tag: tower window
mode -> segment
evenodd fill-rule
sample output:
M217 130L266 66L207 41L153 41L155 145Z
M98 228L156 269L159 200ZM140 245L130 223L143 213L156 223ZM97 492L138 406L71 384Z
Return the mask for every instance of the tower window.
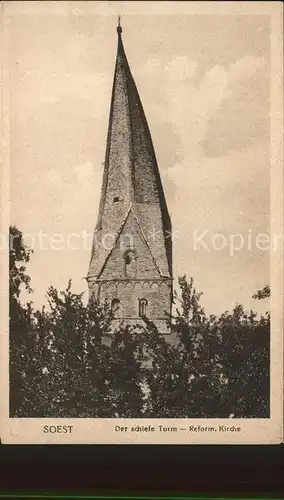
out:
M116 298L113 298L111 304L111 311L115 318L119 318L120 316L120 311L121 309L120 304L120 300Z
M134 250L129 250L124 254L125 272L125 276L129 278L133 278L136 276L137 270L137 258L136 254Z
M144 299L139 299L139 310L138 308L139 317L145 317L146 315L148 302L147 300L143 298Z
M124 198L121 196L114 196L113 198L113 202L116 203L120 201L123 201Z
M125 255L125 261L126 265L129 265L131 262L131 255L130 257L129 253Z

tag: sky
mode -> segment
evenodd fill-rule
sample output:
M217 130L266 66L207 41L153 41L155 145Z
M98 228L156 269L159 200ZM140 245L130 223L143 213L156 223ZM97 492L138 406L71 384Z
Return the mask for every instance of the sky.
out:
M162 15L157 8L154 14L130 14L125 7L121 19L123 42L132 73L136 82L151 132L173 227L173 260L175 277L185 274L194 279L197 290L203 293L202 302L208 313L220 313L241 302L246 309L262 310L265 306L252 299L252 295L269 281L269 253L265 245L256 244L257 235L269 234L270 142L270 43L269 17L256 15L179 15L174 12ZM61 2L57 11L34 1L35 7L25 12L20 9L10 17L9 40L10 116L10 219L25 235L25 241L35 249L28 269L34 290L33 299L35 306L39 307L46 302L45 292L50 285L65 288L70 277L75 292L85 292L93 229L96 224L103 168L112 84L117 45L116 26L120 3L103 3L104 9L98 10L98 2L75 4ZM232 252L233 234L242 234L234 239L235 245L244 247Z

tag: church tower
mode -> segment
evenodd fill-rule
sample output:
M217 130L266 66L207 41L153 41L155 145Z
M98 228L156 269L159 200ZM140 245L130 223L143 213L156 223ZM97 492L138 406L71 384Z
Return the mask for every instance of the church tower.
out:
M107 301L115 316L114 324L140 324L145 316L156 325L161 333L171 333L166 320L171 311L172 299L172 255L171 224L150 133L137 88L130 70L122 42L122 29L119 22L117 29L118 44L111 102L102 188L97 224L95 229L91 257L87 279L90 299L95 298L102 302Z

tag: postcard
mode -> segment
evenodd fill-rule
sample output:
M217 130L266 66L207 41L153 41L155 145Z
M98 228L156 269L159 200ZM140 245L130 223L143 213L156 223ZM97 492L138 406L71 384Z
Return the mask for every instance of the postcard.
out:
M1 367L0 436L3 444L276 444L282 442L283 428L283 7L280 2L129 2L46 2L14 1L2 3L1 17L2 71L1 264Z

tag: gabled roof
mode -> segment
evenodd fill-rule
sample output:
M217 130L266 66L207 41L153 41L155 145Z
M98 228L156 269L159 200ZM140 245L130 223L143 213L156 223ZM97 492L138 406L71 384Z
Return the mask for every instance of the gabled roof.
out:
M120 228L118 232L115 240L110 248L107 256L106 256L104 264L99 275L99 277L102 275L105 267L112 254L116 248L119 242L119 240L128 221L131 216L132 216L137 225L139 232L140 239L142 240L146 247L148 251L150 258L152 261L153 267L156 271L158 276L160 275L162 278L161 272L154 257L149 244L137 217L134 211L132 206L128 209L127 215Z

